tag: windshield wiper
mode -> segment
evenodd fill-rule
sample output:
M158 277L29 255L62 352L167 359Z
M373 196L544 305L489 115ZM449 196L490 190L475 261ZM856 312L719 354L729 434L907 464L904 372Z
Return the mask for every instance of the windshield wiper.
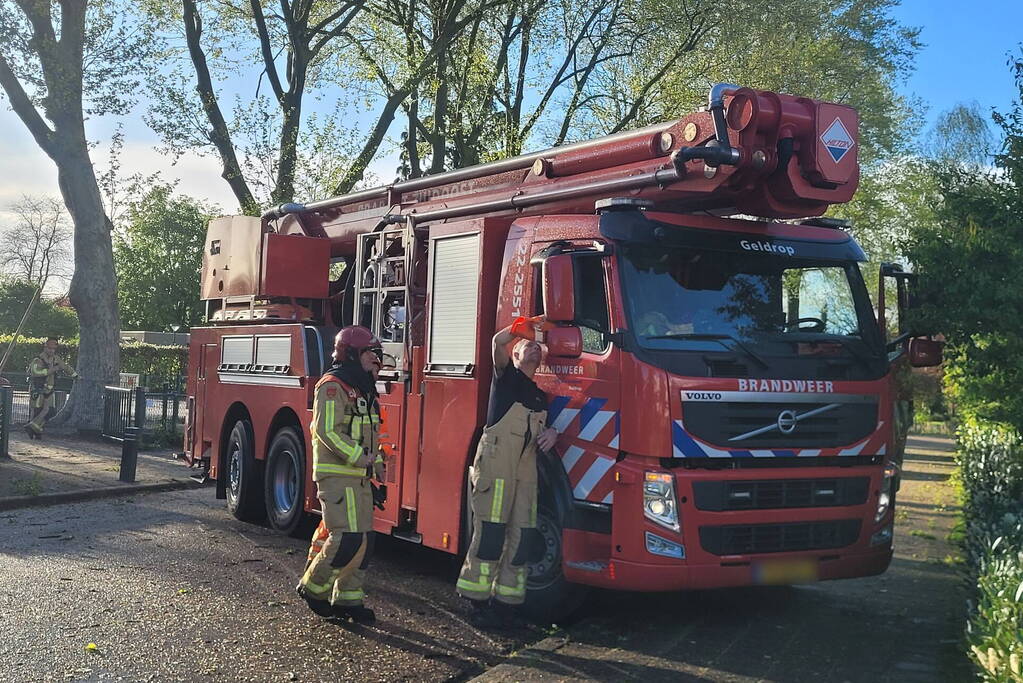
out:
M790 333L786 333L780 340L816 344L838 344L847 349L852 357L864 364L869 364L873 359L865 352L859 346L857 342L864 343L858 339L854 340L845 336L837 335L828 335L823 337L810 335L806 336Z
M743 342L733 336L728 334L692 333L674 333L662 335L646 336L643 339L653 340L662 339L719 341L724 346L728 347L722 340L730 340L747 355L765 369L769 367L767 363L757 354Z

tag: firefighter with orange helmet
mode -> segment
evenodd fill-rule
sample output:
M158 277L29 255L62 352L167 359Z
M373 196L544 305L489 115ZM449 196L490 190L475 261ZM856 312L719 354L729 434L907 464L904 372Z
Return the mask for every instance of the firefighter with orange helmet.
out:
M313 446L313 479L317 484L322 520L312 540L308 562L296 590L316 614L326 617L347 618L364 623L375 621L374 611L363 606L363 580L373 549L372 518L373 498L371 476L382 482L385 478L384 464L378 445L380 414L376 382L384 357L380 341L365 327L350 325L336 335L332 366L316 385L313 404L312 438Z
M542 542L536 529L537 503L537 449L550 449L554 444L558 433L546 424L548 398L532 379L542 359L542 349L536 338L551 325L541 317L530 319L520 318L493 337L494 374L487 419L470 473L473 530L472 539L456 585L458 594L470 600L473 607L472 619L482 626L501 626L514 615L506 610L525 601L526 563L534 558Z

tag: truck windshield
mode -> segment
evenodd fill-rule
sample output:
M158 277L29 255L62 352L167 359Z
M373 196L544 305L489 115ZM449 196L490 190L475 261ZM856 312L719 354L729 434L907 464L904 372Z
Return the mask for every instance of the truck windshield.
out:
M632 331L641 347L651 350L700 350L725 347L742 354L798 355L817 354L827 347L826 355L876 356L868 295L855 263L805 259L765 252L736 252L630 245L622 250L622 268Z

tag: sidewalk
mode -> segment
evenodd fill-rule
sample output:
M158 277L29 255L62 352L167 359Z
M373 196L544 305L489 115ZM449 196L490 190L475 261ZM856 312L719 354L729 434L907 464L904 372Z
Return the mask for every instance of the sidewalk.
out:
M135 483L127 484L118 480L121 455L120 444L70 435L47 433L41 441L30 440L21 430L12 430L9 440L10 459L0 459L0 510L92 499L138 492L190 487L198 485L188 477L193 473L183 462L174 459L170 450L142 451L138 456Z

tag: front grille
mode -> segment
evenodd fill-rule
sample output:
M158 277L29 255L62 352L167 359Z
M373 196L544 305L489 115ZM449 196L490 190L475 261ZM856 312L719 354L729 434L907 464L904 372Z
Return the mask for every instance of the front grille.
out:
M694 501L697 509L709 511L846 506L863 504L868 497L869 477L848 478L732 481L697 481L693 483Z
M858 539L861 522L857 519L846 520L776 524L713 526L699 527L701 546L705 551L717 555L737 555L839 548L850 545Z
M877 403L840 403L829 411L800 420L790 434L783 434L776 428L758 435L735 441L729 439L769 425L776 425L780 412L789 410L798 415L826 406L826 402L814 403L706 402L690 401L683 404L683 421L685 430L712 445L734 449L791 448L821 448L847 445L866 438L877 426Z

